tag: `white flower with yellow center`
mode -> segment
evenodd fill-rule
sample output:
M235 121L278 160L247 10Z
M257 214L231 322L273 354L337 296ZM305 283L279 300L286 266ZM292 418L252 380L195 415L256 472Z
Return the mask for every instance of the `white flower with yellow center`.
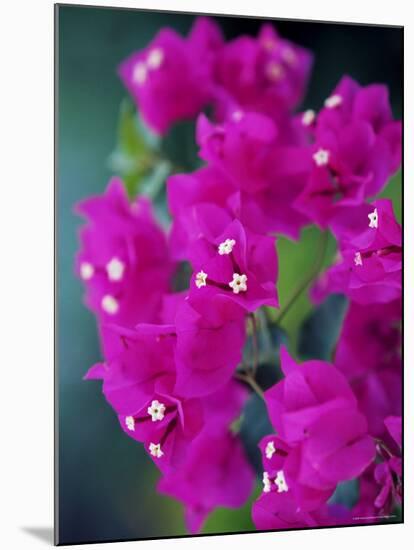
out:
M149 448L150 454L155 457L157 458L161 458L164 454L162 450L161 449L161 445L159 444L150 443Z
M203 271L202 270L196 274L195 283L196 287L200 289L202 287L206 286L207 283L206 283L208 275Z
M154 48L149 54L147 60L147 65L150 70L154 70L158 69L162 65L164 58L164 51L160 48Z
M115 315L118 312L119 308L119 304L117 300L111 295L106 295L102 298L101 305L103 310L107 313L111 315Z
M135 420L133 416L127 416L125 419L125 423L128 429L128 430L133 431L135 430Z
M89 280L93 277L94 273L94 268L92 264L88 262L82 262L80 266L80 275L83 280Z
M218 253L221 255L227 255L231 253L236 243L237 242L233 239L226 239L224 242L220 243L219 247L218 248Z
M265 450L265 454L267 459L271 459L273 455L276 451L274 443L274 441L269 441L266 446Z
M355 266L359 266L363 265L361 253L360 252L356 252L354 258L354 262Z
M285 492L289 491L287 490L289 489L285 479L284 473L282 470L277 472L277 475L274 482L276 484L278 493Z
M263 474L263 492L267 493L271 491L271 482L269 476L269 474L265 471Z
M317 152L313 154L313 159L316 165L320 167L322 166L326 166L328 164L330 155L328 150L322 149L322 148L317 151Z
M158 400L153 400L150 407L148 407L147 411L149 415L150 415L153 422L160 421L164 419L165 413L166 408L164 404L159 402Z
M369 227L372 228L378 228L378 212L376 207L373 212L369 214L368 213L369 223Z
M342 97L338 94L334 94L326 99L324 103L325 107L331 109L338 107L342 102Z
M136 84L140 85L144 84L147 79L147 69L146 64L142 61L140 61L134 66L133 71L132 78L133 80Z
M233 280L229 283L229 287L231 287L233 291L234 294L239 294L239 292L246 292L247 290L247 276L244 274L233 273Z
M125 268L125 264L121 260L116 257L114 257L107 263L106 268L107 273L110 281L118 281L122 280Z
M311 109L309 109L305 111L302 116L302 124L305 126L309 126L315 121L316 115L315 111Z

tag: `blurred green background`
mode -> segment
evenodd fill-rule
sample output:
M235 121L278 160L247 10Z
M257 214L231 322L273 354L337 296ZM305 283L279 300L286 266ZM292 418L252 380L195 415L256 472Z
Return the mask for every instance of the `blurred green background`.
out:
M187 15L85 7L59 6L57 10L57 77L58 81L57 180L57 255L58 387L59 455L58 526L60 543L185 535L181 505L155 492L155 484L159 474L141 447L120 430L116 416L102 397L99 383L83 382L82 378L89 366L101 358L93 315L82 305L82 286L74 275L73 261L77 246L77 231L81 221L73 215L73 204L88 195L102 192L111 174L108 158L115 146L119 106L126 93L116 75L116 66L131 52L144 46L162 26L170 26L186 34L195 17ZM303 106L317 108L345 72L365 84L376 81L389 84L394 114L400 118L402 109L402 30L394 28L287 21L279 21L274 24L283 35L313 50L315 54L314 74ZM312 228L305 230L298 244L281 238L278 245L280 269L279 290L282 305L292 289L314 260L318 231ZM207 533L252 530L249 504L240 510L218 510L209 518L203 532ZM243 33L255 34L262 21L256 19L215 17L228 39ZM310 307L304 294L282 321L294 344L297 328ZM384 193L394 199L397 214L401 218L401 178L397 175Z

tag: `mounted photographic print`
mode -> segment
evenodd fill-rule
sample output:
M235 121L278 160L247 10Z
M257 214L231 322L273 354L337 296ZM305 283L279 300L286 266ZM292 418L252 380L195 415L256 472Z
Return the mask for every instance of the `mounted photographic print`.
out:
M402 117L403 27L203 15L101 7L56 5L56 132L57 330L56 385L56 544L68 544L403 522L402 393Z

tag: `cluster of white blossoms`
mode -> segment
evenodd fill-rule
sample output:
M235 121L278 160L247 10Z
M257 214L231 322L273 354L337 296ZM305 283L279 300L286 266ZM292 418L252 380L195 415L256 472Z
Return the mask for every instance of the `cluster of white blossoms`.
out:
M141 60L134 66L133 73L132 77L134 82L139 85L143 85L146 81L148 76L148 71L156 70L160 68L164 60L164 51L160 48L153 48L149 53L146 60Z
M363 264L362 259L361 253L360 252L356 252L354 258L354 262L355 266L361 266Z
M161 448L161 445L159 444L150 443L149 448L150 454L156 458L161 458L164 454Z
M127 427L128 430L133 431L135 430L135 420L133 416L127 416L125 419L125 423Z
M109 281L114 282L118 282L123 279L125 270L125 263L117 257L113 257L105 266L105 270ZM105 294L101 300L101 306L103 311L110 315L114 315L118 313L119 309L119 301L111 294ZM95 267L89 262L81 262L80 269L80 275L83 281L91 280L95 273Z
M164 404L159 402L158 400L153 400L150 407L148 407L147 411L149 415L150 415L153 422L160 421L164 419L166 408Z
M247 276L244 274L233 273L233 279L228 284L232 290L234 294L238 294L241 292L247 292ZM219 255L227 255L231 253L237 242L233 239L226 239L224 242L220 243L217 250L218 250ZM199 289L207 285L208 274L202 270L196 274L195 281L195 286Z
M289 489L288 485L287 485L283 470L278 471L274 480L274 484L276 485L278 493L287 492ZM263 492L267 493L271 491L272 482L267 471L263 472Z
M111 295L107 294L108 295L104 295L101 301L101 305L103 310L107 313L111 315L115 315L119 310L119 303L117 299Z
M122 280L124 273L125 268L125 264L118 258L114 257L107 263L106 268L107 274L110 281L117 282Z
M372 228L378 228L378 212L376 207L373 212L369 214L368 213L369 223L369 227Z
M342 104L342 98L343 97L338 94L334 94L329 97L325 100L324 105L327 108L332 109L337 107Z
M265 451L265 455L267 459L271 459L273 455L276 451L275 446L273 441L269 441L266 446Z
M91 263L87 262L82 262L80 266L80 275L83 280L90 280L93 276L95 271L94 267Z
M330 154L328 150L320 148L320 149L313 154L313 159L316 165L320 167L322 166L326 166L329 162Z
M301 121L304 126L310 126L315 121L316 115L315 111L311 109L307 109L302 115Z
M218 246L218 251L220 255L227 255L231 253L233 249L237 242L233 239L226 239L224 242L220 243L219 248Z

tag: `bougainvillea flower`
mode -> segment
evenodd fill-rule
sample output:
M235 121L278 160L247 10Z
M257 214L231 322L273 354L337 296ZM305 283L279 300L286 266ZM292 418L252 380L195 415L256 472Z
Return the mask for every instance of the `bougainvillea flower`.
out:
M291 445L302 444L302 453L300 478L306 480L306 485L318 489L328 489L340 482L358 476L371 462L375 452L374 443L367 433L367 423L365 417L357 410L357 401L346 379L333 365L320 361L308 361L299 365L289 356L285 348L281 348L281 365L285 376L283 380L265 392L265 396L270 419L278 435Z
M315 140L310 152L314 166L305 189L296 202L296 207L307 215L321 227L339 223L337 217L346 219L346 214L363 202L365 198L371 197L380 191L401 162L401 124L392 119L386 87L378 85L362 88L346 76L332 94L325 102L325 106L318 115L314 133Z
M275 429L279 436L291 444L301 441L312 423L321 415L332 410L335 411L341 407L356 409L356 399L345 378L333 365L325 362L313 360L298 364L290 357L286 349L281 347L281 366L285 376L283 380L265 392L266 401L270 418Z
M169 281L173 266L169 259L166 237L154 220L150 203L147 198L141 197L130 204L122 180L113 177L103 195L87 199L77 205L76 210L83 216L87 218L88 224L81 229L81 249L77 256L76 269L86 288L86 303L97 315L101 323L114 322L131 327L142 321L153 322L157 319L163 293L169 290Z
M192 36L193 40L184 38L171 29L165 28L161 30L146 48L133 54L122 63L119 68L119 74L124 84L134 99L145 122L156 132L164 135L172 125L179 121L194 118L211 99L212 89L211 75L212 65L210 58L214 49L209 46L218 39L214 37L209 38L211 24L198 25Z
M309 219L293 207L293 203L303 189L304 183L311 169L311 163L306 147L291 143L284 143L279 127L269 118L260 113L246 112L236 119L232 118L224 123L212 125L204 115L200 115L197 127L197 139L201 148L200 156L214 167L223 172L238 193L227 201L241 221L254 230L264 233L271 231L283 233L296 238L299 230Z
M401 410L402 403L401 364L401 358L396 358L392 363L380 365L378 369L370 371L363 375L354 379L351 383L352 388L357 399L359 409L365 416L368 422L369 433L375 437L380 438L386 437L386 433L383 422L385 416L398 414Z
M377 140L383 142L387 152L387 159L391 173L397 169L401 162L401 150L402 128L401 122L393 119L387 86L379 84L373 84L363 87L348 76L344 75L330 96L326 99L324 107L317 116L315 132L317 137L327 132L340 133L348 123L359 121L368 123L375 133ZM368 190L368 194L373 195L379 191L371 181L372 187Z
M402 305L400 299L386 304L377 304L361 305L357 303L351 302L342 326L341 332L335 352L335 364L350 381L372 370L378 370L383 366L400 362L401 331L398 325L402 315Z
M360 411L364 414L367 420L370 434L378 438L383 438L385 431L383 420L386 416L398 413L401 409L402 390L401 392L401 331L399 325L402 313L401 301L397 300L386 304L372 304L362 305L352 302L345 318L335 353L335 364L347 378L357 398Z
M320 489L308 484L305 476L301 475L301 471L303 468L303 460L307 460L303 455L303 448L302 444L290 446L284 441L275 435L270 435L262 439L259 446L262 453L263 471L263 491L266 493L274 492L280 495L285 492L291 493L297 505L297 508L303 512L313 511L323 506L330 497L335 489L336 484L334 483L329 487Z
M381 485L381 489L375 500L375 506L386 513L391 511L392 507L394 501L401 503L402 495L402 460L400 456L402 444L402 420L401 416L389 416L384 421L385 426L392 438L393 443L397 445L398 455L393 455L388 448L381 447L380 443L379 449L385 460L376 466L374 474L376 482Z
M227 383L223 385L215 392L201 399L203 405L205 424L209 426L209 430L221 430L228 427L230 423L236 419L240 415L248 397L250 395L245 385L241 383L233 378Z
M381 485L381 489L375 500L375 506L381 510L387 512L391 511L394 500L399 503L401 503L401 488L402 465L401 458L397 457L392 457L387 460L377 465L375 469L375 478L378 484Z
M245 109L257 111L276 116L282 111L290 110L301 100L309 76L312 63L312 56L308 51L280 37L270 24L264 24L261 29L257 38L246 36L239 37L225 44L217 58L216 78L218 83L232 100Z
M198 299L209 300L216 294L221 295L233 301L248 311L253 311L263 305L278 307L276 291L277 267L277 258L274 238L258 235L246 230L238 220L234 220L221 209L208 205L195 207L199 226L199 238L191 245L188 256L193 268L194 272L190 286L190 303L194 303L194 296Z
M175 320L177 339L176 359L177 363L177 378L176 391L181 395L189 397L204 396L213 393L229 381L236 367L241 361L246 329L245 315L242 309L228 298L214 293L206 300L200 297L195 297L191 303L187 301L178 309Z
M256 529L261 530L295 529L316 527L322 525L329 525L322 509L314 512L306 512L299 509L292 493L288 491L279 493L275 491L270 492L264 492L254 503L252 507L252 519L255 525Z
M401 450L402 446L402 420L401 416L389 416L383 421L389 433L397 445Z
M372 203L371 210L366 219L366 230L350 242L345 243L341 251L342 259L323 274L313 291L313 298L318 301L330 293L335 292L345 293L353 300L362 304L377 302L389 302L400 298L402 283L402 236L401 227L396 220L393 212L392 203L389 199L380 199Z
M192 399L182 399L174 391L176 375L174 357L176 338L173 326L140 325L134 330L117 327L112 328L123 342L124 351L111 361L100 366L94 366L85 378L90 379L102 378L103 382L103 393L118 415L123 430L131 437L143 443L147 452L162 471L167 471L178 466L185 456L188 446L203 426L203 407L201 401Z
M185 505L185 518L187 529L192 533L199 532L207 515L217 507L238 508L244 504L249 497L254 487L254 472L245 457L240 440L228 431L224 431L220 434L207 429L202 431L189 447L186 461L182 467L177 471L167 475L160 480L157 487L158 491L180 500Z
M211 166L206 166L190 174L179 174L169 177L167 181L167 193L169 210L173 217L173 221L170 236L171 253L174 259L181 260L187 258L189 244L197 238L200 230L200 224L198 216L197 206L210 204L231 211L229 204L229 197L237 191L223 172Z

